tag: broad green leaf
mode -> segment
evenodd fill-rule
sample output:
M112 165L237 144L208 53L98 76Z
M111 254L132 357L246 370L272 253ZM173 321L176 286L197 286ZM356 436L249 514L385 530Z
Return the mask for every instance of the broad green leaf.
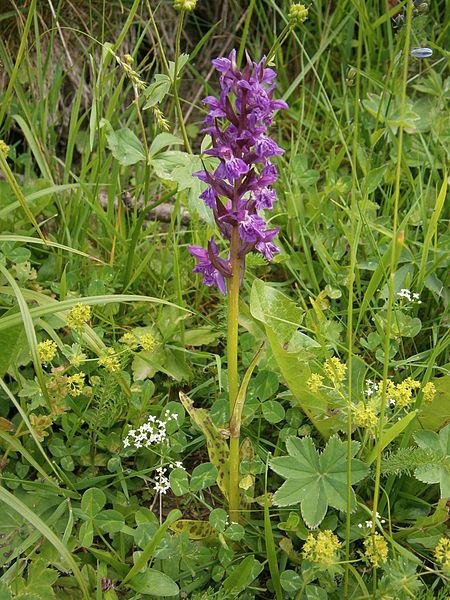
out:
M106 497L104 493L101 489L97 488L89 488L83 495L81 501L81 508L89 517L93 517L99 513L102 509L106 503Z
M303 312L299 307L280 291L264 283L263 281L256 279L253 284L251 292L250 303L250 310L253 317L267 325L277 332L280 342L284 343L289 341L293 334L298 328L302 320Z
M171 82L168 76L164 74L156 74L153 82L143 91L144 95L147 101L143 107L144 111L145 110L152 107L157 105L162 101L169 91L171 86Z
M239 541L243 539L245 535L245 530L243 526L238 523L232 523L224 530L224 537L234 541Z
M264 370L260 369L258 373L251 383L251 390L249 390L253 394L262 402L274 397L279 387L279 378L278 374L272 371Z
M223 508L217 508L212 510L209 516L209 522L214 529L216 531L222 534L228 524L228 514Z
M137 574L129 581L128 585L134 590L140 593L158 597L170 596L168 597L178 596L179 588L175 581L167 575L155 569L146 569L145 572Z
M111 510L103 510L95 516L94 520L96 525L104 532L109 533L115 533L120 531L124 531L125 525L124 518L122 514L116 510L109 509Z
M218 472L216 467L211 463L205 463L195 467L191 475L191 480L190 487L191 491L196 492L202 490L215 484L217 477Z
M171 489L176 496L182 496L188 493L190 488L188 476L185 470L181 468L176 468L171 471L169 476L169 480Z
M238 594L245 590L259 574L262 570L262 564L252 556L247 556L240 564L235 567L231 574L227 577L223 583L223 589L233 594Z
M149 150L150 160L162 149L170 145L178 145L183 144L183 140L174 135L170 133L165 132L157 135L154 139L150 146Z
M285 416L285 411L281 403L275 400L269 400L262 403L262 412L265 419L270 423L274 424L279 422L283 420Z
M128 166L133 165L138 162L145 159L145 151L141 141L137 137L130 128L124 127L114 132L109 126L108 131L106 136L109 149L114 157L121 165Z
M300 503L303 518L309 527L317 527L325 516L329 505L343 511L347 510L347 444L334 435L330 438L322 454L318 453L311 438L288 438L286 445L289 456L273 458L269 466L277 473L287 480L274 494L274 504L281 506L287 506ZM369 468L361 461L353 458L351 464L351 484L358 482L366 476ZM357 453L359 446L358 442L352 442L352 457ZM356 503L355 495L352 489L352 509Z
M315 585L307 585L305 590L306 594L306 600L327 600L328 596L327 592L323 589Z
M325 487L324 482L316 478L304 489L302 496L301 508L302 516L306 524L311 528L315 528L321 523L325 516L328 508L328 499ZM306 489L308 493L304 493Z
M280 578L281 585L283 589L287 592L291 593L295 593L296 591L300 590L303 584L303 580L300 574L295 571L289 569L282 572Z
M445 375L441 377L430 380L436 386L436 394L432 402L428 403L423 402L419 410L419 418L416 422L417 426L421 426L428 430L437 431L447 424L450 411L450 375Z

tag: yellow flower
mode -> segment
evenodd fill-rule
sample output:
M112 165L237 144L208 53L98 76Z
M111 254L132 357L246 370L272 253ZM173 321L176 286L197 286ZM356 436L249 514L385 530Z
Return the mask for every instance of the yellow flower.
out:
M138 339L137 338L134 334L130 332L126 332L120 339L121 342L126 345L133 349L133 348L137 347L138 343Z
M378 423L378 419L377 414L374 408L368 405L366 406L363 402L359 402L353 409L353 422L356 427L360 427L368 429L374 429Z
M413 394L413 390L420 388L420 382L412 379L408 377L403 381L397 384L391 393L393 399L395 403L398 408L404 408L408 406L413 403L414 399Z
M388 552L388 546L386 541L384 537L378 533L374 533L373 535L365 539L364 542L365 551L364 555L366 559L370 562L372 566L377 568L383 563L387 560Z
M84 383L84 379L85 375L82 371L78 373L71 376L67 377L67 390L69 395L73 397L77 397L83 393Z
M424 401L428 403L432 402L434 398L436 393L436 389L435 385L431 382L427 382L422 389L423 397Z
M46 340L37 344L38 349L39 357L42 363L48 363L52 361L55 357L57 353L57 344L52 340Z
M290 24L294 27L299 25L303 23L307 19L308 15L308 9L304 4L295 3L290 6L289 13L289 20Z
M443 565L445 569L450 569L450 538L443 535L440 539L434 550L434 555L437 561Z
M305 559L328 566L334 563L337 559L336 555L341 546L340 542L336 535L329 530L319 531L316 538L312 533L308 535L302 550L303 556Z
M307 386L311 392L317 392L323 385L324 377L316 373L312 373L307 382Z
M6 158L9 152L9 146L2 140L0 140L0 154L3 155L4 158Z
M99 358L98 363L101 366L105 367L107 371L112 373L120 371L120 361L113 348L107 348L107 355L103 356L104 357Z
M175 9L190 12L194 10L196 8L197 0L174 0L174 5L173 5Z
M139 338L139 342L142 348L147 351L151 351L155 348L156 344L156 340L152 334L144 334Z
M326 360L324 364L324 369L327 375L332 382L342 383L345 377L347 367L337 357L333 357Z
M66 325L72 329L79 329L90 320L91 316L91 306L80 303L77 303L69 312L66 318Z

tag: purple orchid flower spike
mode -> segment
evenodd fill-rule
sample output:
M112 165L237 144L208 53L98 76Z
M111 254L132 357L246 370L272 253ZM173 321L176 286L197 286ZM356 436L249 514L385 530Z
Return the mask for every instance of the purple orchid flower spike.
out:
M276 193L272 186L278 175L276 167L270 162L273 157L283 154L283 149L267 135L267 130L272 122L275 111L288 108L283 100L273 99L276 75L274 70L265 66L265 57L257 64L247 56L247 64L240 70L237 66L235 49L226 57L220 57L211 62L219 73L221 91L219 97L209 96L203 100L209 111L204 122L204 132L211 136L212 148L205 153L219 159L220 163L213 173L204 170L193 174L208 185L200 196L212 211L222 237L230 243L234 231L238 233L239 242L238 251L241 280L243 275L246 254L252 251L260 252L269 262L280 249L272 242L279 230L268 228L265 220L257 211L271 210L276 200ZM205 285L215 286L226 295L226 279L232 276L231 260L220 258L216 242L212 238L206 249L193 245L188 249L198 262L193 271L203 274Z

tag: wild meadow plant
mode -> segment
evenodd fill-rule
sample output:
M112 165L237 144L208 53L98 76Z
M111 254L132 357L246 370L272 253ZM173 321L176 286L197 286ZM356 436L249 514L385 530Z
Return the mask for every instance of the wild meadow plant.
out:
M449 79L441 59L446 11L440 2L373 3L351 2L301 4L271 0L252 0L243 8L235 2L154 2L103 3L103 22L96 28L101 3L82 3L81 20L94 25L70 27L68 3L61 3L49 29L45 4L32 0L17 13L14 6L0 21L17 25L23 39L14 58L7 39L0 42L1 73L10 77L0 107L0 222L0 444L0 568L0 595L2 599L179 597L195 600L291 600L446 599L450 570L447 503L450 496L448 352L444 199L447 187ZM62 36L70 69L52 63ZM155 207L168 208L169 222L152 220ZM117 15L116 35L106 17L109 5ZM198 100L206 93L207 118L199 135L204 108ZM72 43L82 33L81 56Z
M273 241L278 232L278 228L270 228L260 213L265 210L271 210L276 199L276 193L272 186L277 178L277 170L271 159L284 152L276 142L265 134L272 123L275 111L288 108L285 102L274 98L276 72L267 66L264 57L258 64L247 57L247 65L242 69L237 68L236 51L232 50L228 57L215 59L211 62L220 74L220 97L208 96L203 101L209 109L204 122L204 132L211 137L212 147L205 153L220 160L214 172L203 170L193 174L208 185L200 196L213 212L217 227L226 245L226 257L221 259L219 249L213 236L206 247L190 246L189 251L198 260L193 272L202 273L204 283L209 286L216 286L228 299L227 357L230 423L229 488L228 494L230 517L234 521L239 519L239 473L240 431L243 406L245 399L245 389L239 389L238 360L239 291L245 272L245 258L249 252L258 252L270 261L279 250Z

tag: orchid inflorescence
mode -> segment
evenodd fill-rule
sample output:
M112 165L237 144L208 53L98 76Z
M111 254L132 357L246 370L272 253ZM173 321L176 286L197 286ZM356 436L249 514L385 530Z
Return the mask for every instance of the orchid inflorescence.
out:
M239 238L238 256L240 261L240 276L244 273L245 255L252 251L258 251L269 261L280 249L272 242L278 232L278 228L268 228L267 223L257 211L271 210L276 199L276 193L272 186L278 175L276 167L271 163L271 158L284 152L276 142L265 134L271 124L275 110L288 108L284 101L273 99L276 74L273 69L265 67L265 57L258 64L247 59L247 65L241 70L237 67L235 49L227 57L217 58L211 62L220 74L220 97L209 96L203 99L209 110L204 122L204 132L211 136L213 146L205 153L218 158L220 162L213 173L203 170L193 174L209 186L200 196L207 206L211 208L220 233L225 240L231 241L233 230L237 230ZM206 247L190 246L189 251L199 261L193 271L203 274L205 285L216 286L226 295L226 279L232 276L232 260L219 257L219 249L213 236Z

